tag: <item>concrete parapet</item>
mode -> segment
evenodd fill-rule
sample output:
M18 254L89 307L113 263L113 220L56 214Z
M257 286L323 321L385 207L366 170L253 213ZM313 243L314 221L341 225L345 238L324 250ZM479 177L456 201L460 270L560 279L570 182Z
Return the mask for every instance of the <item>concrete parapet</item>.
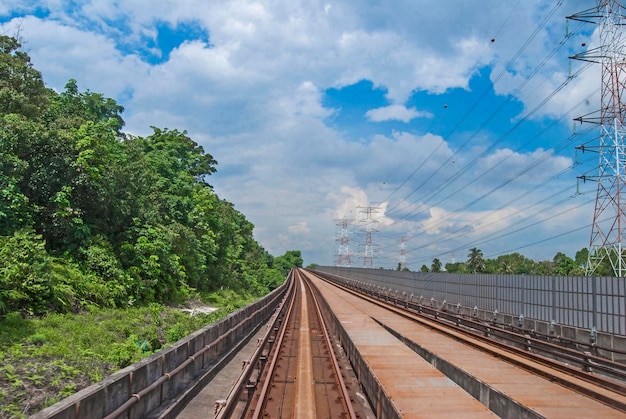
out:
M394 405L385 392L385 390L363 358L359 350L351 340L346 330L324 300L320 298L320 302L322 306L323 316L329 327L339 339L356 375L371 406L377 417L382 418L401 418L402 416L397 410Z

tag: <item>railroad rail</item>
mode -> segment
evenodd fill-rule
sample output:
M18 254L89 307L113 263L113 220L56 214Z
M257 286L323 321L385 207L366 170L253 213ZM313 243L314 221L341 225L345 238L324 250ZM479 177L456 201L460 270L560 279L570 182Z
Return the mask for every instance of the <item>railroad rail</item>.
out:
M353 395L349 391L343 378L342 368L334 352L332 341L323 318L316 296L300 270L293 270L289 278L291 282L288 300L270 327L264 341L258 348L225 402L216 409L216 418L237 417L255 418L264 417L292 417L301 418L336 417L359 418L352 403Z
M424 302L422 298L414 298L414 295L400 294L389 289L383 290L378 287L355 283L339 281L343 285L380 300L391 303L398 307L403 307L413 313L417 313L428 318L465 329L470 332L493 338L525 350L559 360L570 365L614 379L620 382L626 382L626 365L597 355L597 344L584 344L556 335L541 333L533 329L527 329L523 327L523 319L518 320L519 325L496 322L497 312L492 321L479 321L476 316L461 314L458 306L454 309L448 309L445 305L441 308L436 308Z
M439 311L404 299L383 294L374 299L370 292L366 298L379 305L421 324L439 331L483 350L488 351L513 362L507 354L518 356L528 359L541 367L515 361L524 367L571 388L576 388L592 397L602 400L606 397L602 388L621 396L626 396L626 365L618 363L564 346L548 342L524 333L519 333L515 327L509 330L469 319L464 316ZM610 398L604 400L619 406L626 412L626 404L620 401L621 397L615 400ZM555 372L561 372L574 379L562 378ZM589 382L587 386L580 386L578 380ZM339 286L345 286L333 281Z

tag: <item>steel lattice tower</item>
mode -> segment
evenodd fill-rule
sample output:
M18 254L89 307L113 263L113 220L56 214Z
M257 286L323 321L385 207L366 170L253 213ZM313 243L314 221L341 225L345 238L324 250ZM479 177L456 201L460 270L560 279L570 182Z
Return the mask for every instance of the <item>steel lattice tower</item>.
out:
M335 220L337 226L341 228L340 236L336 239L339 243L336 258L336 266L345 267L351 267L351 255L349 249L349 238L348 234L349 232L348 228L352 223L353 220L345 218Z
M596 175L580 176L584 180L596 180L598 185L591 233L587 274L591 276L605 260L609 261L616 276L621 277L626 273L626 264L624 244L626 221L626 166L625 126L626 106L624 102L626 70L626 59L622 29L625 23L624 10L620 0L597 0L596 7L568 17L570 19L599 24L600 46L577 55L572 58L601 64L601 104L600 111L577 118L578 121L598 124L600 128L599 138L592 144L577 147L585 151L598 152L599 164Z
M361 220L365 234L365 247L363 259L363 267L374 268L374 245L372 239L372 233L379 230L377 228L378 221L371 217L379 211L380 207L372 206L357 206L357 208L361 209L360 213L365 214L365 219Z
M406 258L406 244L407 238L402 236L400 246L400 269L402 270L407 269Z

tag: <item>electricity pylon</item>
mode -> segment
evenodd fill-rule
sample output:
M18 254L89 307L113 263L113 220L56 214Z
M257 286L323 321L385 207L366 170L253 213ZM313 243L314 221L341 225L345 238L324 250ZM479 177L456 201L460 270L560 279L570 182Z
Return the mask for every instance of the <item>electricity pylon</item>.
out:
M336 266L345 267L351 267L351 256L349 248L349 238L348 234L349 232L348 228L352 223L352 219L347 218L343 217L345 218L335 220L336 225L341 228L340 236L336 240L340 242L337 250L336 261Z
M371 216L378 213L381 207L373 206L357 206L357 208L361 209L360 213L365 214L365 218L360 221L363 225L362 229L365 233L365 249L363 259L363 267L374 268L374 245L372 239L372 233L379 230L377 229L378 221Z
M399 264L400 270L404 270L407 269L406 258L406 246L405 244L407 240L406 236L401 238L400 249L400 255Z
M578 121L599 124L600 135L593 143L576 147L584 151L598 152L599 163L596 174L580 176L584 180L596 180L598 185L591 233L587 274L592 275L604 261L608 260L616 276L621 277L626 273L626 264L624 244L626 224L626 149L625 142L626 130L625 126L626 106L623 101L625 97L626 59L624 40L621 27L626 23L623 7L620 0L597 0L596 7L568 17L568 19L599 24L600 46L569 58L592 62L601 64L601 105L600 110L575 119Z

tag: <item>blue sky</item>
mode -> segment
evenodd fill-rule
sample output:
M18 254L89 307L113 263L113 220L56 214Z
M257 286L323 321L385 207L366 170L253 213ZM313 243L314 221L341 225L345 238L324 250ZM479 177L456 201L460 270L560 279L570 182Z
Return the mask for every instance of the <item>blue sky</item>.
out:
M218 160L217 173L208 181L221 197L233 203L255 226L255 237L274 256L295 248L302 251L306 264L334 265L338 249L341 218L350 218L349 243L352 266L362 266L366 223L363 207L375 207L374 265L395 268L400 259L403 240L407 265L414 270L438 257L443 263L466 260L470 248L479 247L488 258L515 251L537 260L552 259L559 250L572 257L589 243L596 184L577 182L577 177L598 165L591 154L577 155L574 147L599 135L592 127L575 126L572 119L599 108L600 69L567 57L598 45L595 25L566 22L565 16L593 7L596 1L485 0L480 2L405 0L391 2L321 1L180 0L155 2L136 0L122 2L5 0L0 6L0 31L11 36L17 34L48 86L60 92L70 77L77 80L80 89L103 93L125 106L126 131L138 135L150 134L150 126L184 130Z

